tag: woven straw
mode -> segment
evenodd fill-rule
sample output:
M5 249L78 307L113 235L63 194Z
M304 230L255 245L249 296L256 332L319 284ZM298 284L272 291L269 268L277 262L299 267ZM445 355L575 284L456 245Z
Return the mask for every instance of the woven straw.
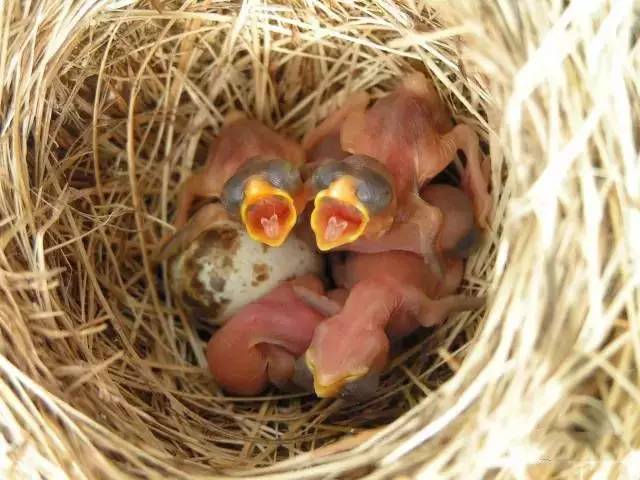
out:
M0 11L0 477L57 479L184 478L253 477L279 479L338 478L638 478L640 470L640 162L638 151L640 104L640 48L638 44L638 5L630 0L479 0L437 1L337 0L270 3L254 1L3 0ZM450 318L443 327L415 339L413 347L394 359L377 398L361 406L269 391L263 398L225 398L208 375L202 350L207 337L193 331L163 291L166 279L150 258L160 237L170 231L177 185L202 162L225 113L235 107L298 139L359 88L381 96L412 68L422 70L433 80L457 119L475 128L491 153L493 217L484 245L467 264L464 288L469 294L489 296L485 310Z

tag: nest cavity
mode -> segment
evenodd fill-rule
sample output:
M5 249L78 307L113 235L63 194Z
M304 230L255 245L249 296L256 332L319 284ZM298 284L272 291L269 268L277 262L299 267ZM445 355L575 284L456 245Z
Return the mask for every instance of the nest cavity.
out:
M640 469L640 398L638 364L640 360L640 164L638 149L640 54L634 1L462 0L455 2L361 0L278 2L256 1L6 0L0 4L0 469L3 478L196 478L247 475L281 479L369 478L572 478L576 473L621 478ZM297 139L359 89L383 96L410 70L420 70L433 80L454 118L475 128L491 161L493 216L483 245L466 264L464 291L489 298L483 311L452 316L444 326L411 339L389 368L377 397L361 405L272 391L260 398L230 398L218 390L206 368L203 340L164 292L167 278L151 259L161 237L170 231L178 184L206 160L207 150L227 113L236 108Z

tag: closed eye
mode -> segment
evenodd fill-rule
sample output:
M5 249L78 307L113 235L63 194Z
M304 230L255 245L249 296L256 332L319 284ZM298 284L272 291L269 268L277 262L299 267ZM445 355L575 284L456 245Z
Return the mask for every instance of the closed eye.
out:
M227 210L233 213L237 213L245 197L245 188L250 179L255 178L260 178L264 180L274 187L292 193L298 192L302 185L301 175L298 167L283 158L273 157L256 156L250 159L224 184L221 197L222 202Z

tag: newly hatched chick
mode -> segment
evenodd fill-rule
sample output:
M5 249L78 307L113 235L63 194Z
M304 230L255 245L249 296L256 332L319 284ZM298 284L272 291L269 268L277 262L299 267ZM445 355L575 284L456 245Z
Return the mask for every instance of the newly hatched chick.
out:
M321 250L342 249L362 252L395 249L415 251L435 267L440 267L434 249L434 240L442 222L441 212L418 196L419 188L433 178L453 160L460 149L464 152L467 160L466 167L462 173L462 187L471 196L477 224L486 226L490 203L477 134L465 124L453 126L434 88L421 73L412 73L395 90L366 110L362 101L350 102L310 133L303 143L312 161L321 161L309 180L316 196L310 222L316 236L316 243ZM336 131L340 131L340 147L335 147ZM334 153L332 158L321 158L324 152ZM393 236L384 238L393 227L397 228ZM346 158L334 152L349 152Z
M357 279L341 311L318 325L314 333L310 346L305 355L307 365L313 376L315 393L320 397L332 397L338 395L346 385L382 371L388 362L390 340L399 339L411 333L421 326L438 326L450 313L481 307L483 300L462 295L448 295L430 299L424 288L425 281L432 276L419 256L410 252L390 251L379 254L349 254L358 264L359 274L365 275ZM457 287L457 272L451 271L444 274L445 282L441 285L430 284L430 290L440 293L449 293Z
M219 330L212 336L208 344L207 353L209 369L220 386L229 393L246 396L259 394L271 383L281 387L288 385L294 373L295 360L303 355L311 340L314 330L325 317L298 297L294 288L298 287L322 296L324 292L321 280L314 275L307 275L281 284L269 293L240 310Z
M304 192L299 170L305 158L302 148L295 142L273 131L257 120L247 118L244 113L234 112L227 116L219 135L212 145L206 165L201 171L193 174L184 184L179 194L174 225L179 230L187 221L192 203L199 197L221 199L229 213L241 219L252 238L270 246L279 246L286 240L307 200Z
M462 190L446 185L428 185L421 194L443 212L443 220L435 241L444 270L442 275L435 275L416 254L406 251L391 250L374 254L349 253L344 263L334 261L332 270L335 282L349 293L342 310L317 327L310 346L305 355L307 365L313 376L314 386L317 395L323 397L335 396L345 388L369 378L376 378L388 361L389 341L408 335L420 326L432 326L441 323L450 313L476 308L482 305L482 300L454 294L462 281L464 260L472 251L477 239L473 218L473 206Z

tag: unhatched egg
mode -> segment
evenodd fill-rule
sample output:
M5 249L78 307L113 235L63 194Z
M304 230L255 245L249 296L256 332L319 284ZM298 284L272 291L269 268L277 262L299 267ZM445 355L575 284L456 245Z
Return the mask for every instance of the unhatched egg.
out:
M283 281L309 273L321 275L323 271L323 257L304 242L292 235L281 246L273 248L252 240L240 225L228 220L221 220L206 229L180 253L169 260L170 287L177 302L194 321L218 326L245 305L261 297Z

